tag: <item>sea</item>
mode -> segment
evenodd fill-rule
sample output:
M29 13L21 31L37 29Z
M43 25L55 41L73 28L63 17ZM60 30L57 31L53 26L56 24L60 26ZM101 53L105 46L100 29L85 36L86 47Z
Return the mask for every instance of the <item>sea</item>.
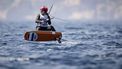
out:
M33 22L26 21L14 22L10 22L0 21L0 69L122 69L122 21L96 21L90 22L92 21L74 22L54 22L51 24L55 27L58 32L62 32L63 36L62 37L62 43L59 43L56 41L39 42L29 41L24 40L24 33L28 31L34 31L35 29L36 24Z

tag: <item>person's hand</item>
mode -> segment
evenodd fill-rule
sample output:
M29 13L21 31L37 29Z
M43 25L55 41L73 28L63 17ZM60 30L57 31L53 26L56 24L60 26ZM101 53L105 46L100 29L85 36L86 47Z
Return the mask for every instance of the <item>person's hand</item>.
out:
M40 23L44 23L44 20L41 20Z
M51 25L47 25L49 26L46 28L51 29Z
M55 17L52 16L50 19L54 19Z

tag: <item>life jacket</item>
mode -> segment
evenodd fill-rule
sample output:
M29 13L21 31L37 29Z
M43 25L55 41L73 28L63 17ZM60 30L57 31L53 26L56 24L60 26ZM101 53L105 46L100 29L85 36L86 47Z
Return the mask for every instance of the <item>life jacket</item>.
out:
M44 27L48 27L48 19L49 21L48 15L44 14L46 15L39 14L40 16L41 23L38 23L37 26Z

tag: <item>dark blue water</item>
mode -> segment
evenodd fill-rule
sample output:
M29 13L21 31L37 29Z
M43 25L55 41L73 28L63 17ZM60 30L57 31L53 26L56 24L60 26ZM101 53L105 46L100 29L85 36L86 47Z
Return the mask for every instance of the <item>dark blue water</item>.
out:
M23 37L24 32L34 30L35 24L31 22L20 22L22 23L11 22L5 23L7 22L1 22L0 25L0 69L122 69L122 22L113 22L109 21L111 22L98 22L92 23L88 22L74 23L54 23L52 24L56 27L57 31L61 31L63 34L62 42L60 45L59 43L55 41L47 42L29 42L24 40Z

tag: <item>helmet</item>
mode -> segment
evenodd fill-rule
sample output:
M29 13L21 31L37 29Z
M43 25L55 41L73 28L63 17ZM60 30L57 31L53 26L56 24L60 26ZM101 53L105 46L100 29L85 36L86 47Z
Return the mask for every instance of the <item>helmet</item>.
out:
M42 11L47 12L48 10L49 9L45 6L44 6L39 9Z

